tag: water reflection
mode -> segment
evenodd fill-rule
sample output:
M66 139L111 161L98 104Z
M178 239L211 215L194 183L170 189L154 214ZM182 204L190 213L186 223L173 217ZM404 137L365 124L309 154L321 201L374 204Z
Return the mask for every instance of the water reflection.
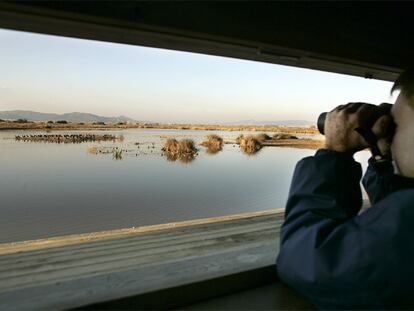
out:
M249 156L255 155L256 154L261 150L261 146L260 145L254 146L248 146L250 145L244 146L240 145L240 150L245 154Z
M198 154L199 153L187 153L189 154L181 153L173 153L164 151L162 154L169 162L174 162L178 160L183 163L187 164L190 163L195 160L195 159Z
M222 146L207 145L205 150L207 154L212 155L216 154L221 151L222 151Z
M181 154L179 157L180 162L187 164L188 164L194 161L196 157L199 154L193 154L189 153L191 154Z
M130 130L84 131L85 134L98 134L125 135L125 142L92 142L81 144L57 144L19 143L14 140L15 135L40 134L40 131L0 131L0 161L1 165L0 194L0 242L7 242L78 233L163 223L284 207L294 167L297 161L306 156L314 154L314 150L271 147L252 151L257 156L249 157L238 150L237 145L223 144L222 151L210 156L196 152L189 156L166 154L164 160L160 155L167 137L192 140L197 148L211 131L195 131L132 129ZM226 141L233 141L240 132L221 132ZM112 156L115 146L122 151L122 161L113 161ZM56 134L76 134L82 131L55 131ZM169 159L192 165L171 165ZM250 156L252 150L247 150Z
M223 142L223 138L216 134L208 134L206 138L201 144L202 146L206 147L206 153L209 154L215 154L222 150L224 141Z
M167 160L167 161L172 162L176 162L174 161L178 160L178 153L163 152L162 155L163 157L164 155Z
M198 150L195 146L194 140L190 139L183 139L179 141L173 138L166 139L166 141L162 150L163 154L167 160L167 161L174 162L179 159L183 163L190 163L195 159L198 154Z
M238 137L237 136L236 142L238 142L240 146L240 150L244 153L248 155L252 155L257 153L257 152L261 150L262 146L261 142L254 136L253 135L249 135L245 136L243 134Z

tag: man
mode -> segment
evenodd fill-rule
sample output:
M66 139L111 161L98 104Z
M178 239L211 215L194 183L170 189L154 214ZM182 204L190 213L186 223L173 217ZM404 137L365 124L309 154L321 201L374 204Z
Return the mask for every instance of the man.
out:
M280 278L311 300L318 309L398 309L414 307L414 85L414 70L408 70L399 77L392 89L401 91L391 112L396 127L391 146L393 162L377 153L387 154L386 132L390 117L382 116L373 126L369 121L379 108L370 104L354 103L337 107L327 115L325 126L326 148L317 151L315 156L302 159L295 169L285 213L285 221L281 230L280 252L277 261L277 267ZM352 154L369 146L378 152L371 158L363 182L372 206L360 214L362 199L360 186L361 172L360 164L354 161ZM371 146L355 129L367 129L368 123L371 136ZM379 144L374 146L372 142L372 135Z

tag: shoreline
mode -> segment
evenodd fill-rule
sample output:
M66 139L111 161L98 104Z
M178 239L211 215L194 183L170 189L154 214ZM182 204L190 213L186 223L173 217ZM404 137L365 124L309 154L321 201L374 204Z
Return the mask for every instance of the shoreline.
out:
M306 134L310 135L319 133L316 127L304 127L274 126L264 125L260 126L240 125L232 125L228 126L224 125L188 124L142 124L138 123L132 124L95 124L89 123L81 124L77 123L59 124L52 124L45 122L34 122L20 123L7 121L5 122L0 122L0 131L16 130L21 131L43 131L47 132L56 131L96 131L117 130L140 129L153 129L172 130L193 131L197 130L204 131L251 132L273 133ZM262 147L287 147L303 149L318 149L323 147L324 140L305 138L300 138L296 139L272 139L260 142ZM226 144L239 144L233 140L223 142Z
M61 130L97 130L120 129L152 129L187 130L225 131L244 131L267 132L292 133L301 134L317 134L319 133L315 126L306 127L304 126L286 126L264 125L228 125L194 124L162 124L156 123L152 124L142 124L138 123L134 124L104 124L106 125L89 123L82 124L78 123L58 124L55 123L51 124L44 122L35 122L19 123L6 121L4 122L0 122L0 131L4 130L42 130L46 131Z

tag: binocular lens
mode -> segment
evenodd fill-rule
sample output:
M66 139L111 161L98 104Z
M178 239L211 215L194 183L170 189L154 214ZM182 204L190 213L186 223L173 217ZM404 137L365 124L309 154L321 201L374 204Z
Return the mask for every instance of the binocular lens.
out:
M325 122L327 114L327 112L323 112L323 114L322 112L318 118L317 123L317 127L319 131L323 136L324 134L324 130Z

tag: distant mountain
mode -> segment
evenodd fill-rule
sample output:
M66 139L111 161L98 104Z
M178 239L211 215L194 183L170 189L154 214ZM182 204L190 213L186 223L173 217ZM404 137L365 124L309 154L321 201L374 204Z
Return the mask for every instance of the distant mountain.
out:
M134 121L134 120L125 116L113 117L107 117L99 116L94 114L86 113L76 112L61 114L47 113L43 113L31 111L17 110L12 111L0 111L0 119L8 119L13 120L22 119L26 119L30 121L55 121L64 120L75 123L82 122L97 122L114 123L121 122Z
M227 123L224 124L228 125L258 125L256 126L263 125L268 125L287 126L308 126L313 125L317 122L313 121L303 120L288 120L268 121L247 120L243 120L239 121Z

